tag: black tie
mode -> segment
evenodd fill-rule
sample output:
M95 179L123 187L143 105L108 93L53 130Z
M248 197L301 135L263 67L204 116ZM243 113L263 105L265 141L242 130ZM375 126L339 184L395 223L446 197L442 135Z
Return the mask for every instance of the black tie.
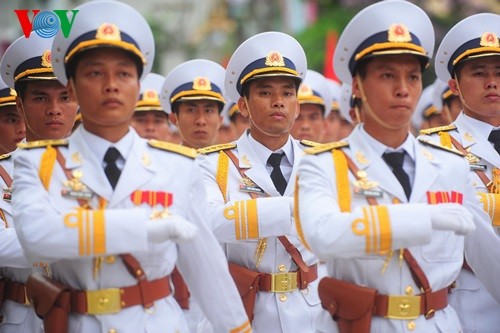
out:
M120 176L121 172L116 163L117 160L121 155L118 150L114 147L110 147L107 151L104 157L104 161L106 164L104 170L107 177L113 189L115 189L117 183Z
M392 169L393 173L401 184L404 190L407 199L409 199L411 191L411 187L408 174L404 171L403 166L404 157L406 152L398 152L384 153L382 156L385 161Z
M287 184L285 177L284 177L280 167L282 157L286 154L282 153L272 153L268 159L267 162L269 165L273 167L273 169L271 173L271 178L273 182L273 183L280 194L283 195L285 191Z
M497 130L492 130L488 138L489 141L494 144L494 147L498 154L500 154L500 129L495 129Z

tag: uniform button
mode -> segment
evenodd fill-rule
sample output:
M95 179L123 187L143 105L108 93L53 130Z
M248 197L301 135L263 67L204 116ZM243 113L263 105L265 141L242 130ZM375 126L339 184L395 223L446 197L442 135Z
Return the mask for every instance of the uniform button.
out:
M456 288L457 286L457 282L455 281L454 280L450 286L452 289Z
M307 295L309 293L309 289L307 288L303 289L300 291L305 295Z
M406 296L407 295L413 295L413 287L410 285L408 285L405 289Z
M116 259L116 257L112 255L108 256L107 255L105 259L107 264L111 264L110 265L115 263Z
M113 328L109 330L108 329L108 333L117 333L117 330Z
M286 268L286 266L282 264L278 266L278 271L281 272L285 272Z
M407 325L407 329L411 331L415 329L416 327L416 323L413 321L409 321Z
M280 294L279 297L280 301L285 302L287 301L287 295L285 294Z

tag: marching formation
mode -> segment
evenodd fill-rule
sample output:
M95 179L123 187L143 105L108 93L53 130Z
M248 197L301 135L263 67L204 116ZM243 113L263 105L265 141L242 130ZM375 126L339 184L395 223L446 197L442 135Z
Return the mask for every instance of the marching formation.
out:
M277 31L260 32L243 42L233 53L226 67L205 59L188 60L164 75L151 72L156 49L152 31L144 17L134 7L112 0L95 0L80 5L70 33L46 37L34 34L17 38L4 53L0 66L0 181L3 191L0 203L0 333L129 333L243 333L496 332L500 324L500 212L500 15L492 13L473 14L452 27L434 51L436 33L426 11L405 0L388 0L369 5L354 16L340 35L332 64L341 83L329 79L309 68L303 47L293 36ZM431 65L437 77L433 85L423 88L423 75Z

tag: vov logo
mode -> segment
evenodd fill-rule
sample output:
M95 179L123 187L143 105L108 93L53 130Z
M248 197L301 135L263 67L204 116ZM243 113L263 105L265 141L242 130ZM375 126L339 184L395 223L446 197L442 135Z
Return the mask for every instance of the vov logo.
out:
M25 37L28 38L33 30L41 37L46 38L51 38L61 29L65 38L68 38L76 16L79 10L71 10L72 15L71 22L67 15L68 10L57 10L49 11L31 10L32 14L32 17L30 21L29 14L30 10L26 9L18 9L14 11L17 16Z

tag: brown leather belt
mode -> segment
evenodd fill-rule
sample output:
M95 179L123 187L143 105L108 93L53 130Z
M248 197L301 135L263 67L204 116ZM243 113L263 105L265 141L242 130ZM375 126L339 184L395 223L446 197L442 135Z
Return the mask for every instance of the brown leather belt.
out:
M9 300L17 303L29 306L30 304L26 294L26 288L24 284L10 280L6 280L5 282L4 297L5 300Z
M288 292L292 291L296 289L303 289L307 288L307 285L317 279L318 276L317 271L317 263L308 267L308 271L301 274L300 269L292 272L271 274L267 273L261 273L259 281L259 291L274 292Z
M448 287L440 290L412 296L406 296L376 295L373 311L374 314L383 317L394 319L409 319L416 318L422 315L431 316L438 310L444 309L448 304ZM426 314L426 309L429 309Z
M142 287L139 284L121 288L102 289L93 291L73 291L71 294L71 311L82 314L90 314L94 315L101 314L107 314L119 312L123 308L145 304L143 294L140 288L148 288L154 301L167 297L171 294L169 276L155 280L142 282Z

